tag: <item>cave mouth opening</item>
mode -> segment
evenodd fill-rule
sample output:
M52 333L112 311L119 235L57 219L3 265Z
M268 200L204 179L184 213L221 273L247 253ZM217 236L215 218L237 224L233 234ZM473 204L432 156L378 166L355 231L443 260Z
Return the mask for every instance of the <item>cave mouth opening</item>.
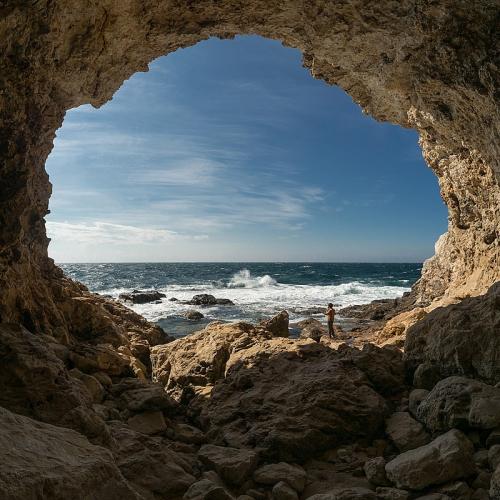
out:
M70 276L87 285L91 290L115 296L135 288L158 288L176 298L189 299L183 287L220 294L241 304L237 311L218 308L206 315L209 320L221 313L225 319L259 319L259 314L269 314L287 306L297 311L295 320L317 307L321 296L341 306L401 295L420 277L420 263L432 254L432 244L446 229L445 212L434 176L424 163L415 132L368 118L343 90L312 78L301 65L301 52L257 36L244 36L231 40L210 39L153 61L149 73L136 73L100 111L88 105L69 111L45 166L54 186L47 226L52 241L48 252ZM186 323L177 319L187 308L166 299L168 307L141 305L132 306L148 319L163 321L166 329L186 329ZM218 269L181 268L168 262L214 261L225 264ZM303 262L302 272L291 269L291 262ZM268 264L289 262L288 268ZM281 286L288 286L286 301ZM165 264L152 270L152 262ZM177 288L164 287L173 280Z

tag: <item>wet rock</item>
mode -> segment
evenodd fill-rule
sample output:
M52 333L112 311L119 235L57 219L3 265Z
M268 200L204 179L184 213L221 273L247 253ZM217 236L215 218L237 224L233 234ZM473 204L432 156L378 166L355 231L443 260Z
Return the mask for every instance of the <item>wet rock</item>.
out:
M151 412L146 412L137 414L129 418L127 422L130 427L135 431L141 433L149 435L157 434L165 431L167 427L162 412L158 411Z
M451 430L424 446L404 453L389 462L386 466L386 472L388 477L398 488L420 490L432 485L440 484L466 477L474 473L475 469L473 458L473 447L469 440L459 430Z
M0 497L6 500L22 500L40 498L49 498L55 500L65 500L69 498L80 500L91 498L97 500L139 500L140 498L124 479L116 465L110 452L104 448L90 444L88 440L80 434L71 430L46 424L12 413L0 407L0 448L4 457L0 464Z
M234 305L234 303L229 299L216 298L215 296L208 294L200 294L193 296L191 300L187 302L187 304L194 305L204 306L225 305Z
M224 447L207 444L202 446L198 453L198 457L202 464L215 470L223 480L232 485L241 485L252 474L258 463L258 457L257 453L251 450L245 450L228 447Z
M275 337L285 337L285 338L289 336L289 316L287 311L282 311L272 318L268 320L262 321L260 324L263 328L271 333Z
M415 389L410 392L409 397L409 402L408 404L410 413L416 418L418 408L420 404L428 395L429 391L425 389Z
M131 302L135 304L141 304L159 301L161 299L166 297L166 295L162 293L155 290L134 290L129 293L123 293L119 295L119 298L125 301Z
M406 412L397 412L392 414L386 422L386 433L401 453L424 445L430 441L430 437L421 424L410 416L410 414Z
M299 500L299 496L295 490L289 486L290 485L282 480L274 485L272 492L272 496L273 500Z
M390 482L388 481L385 470L386 460L382 457L376 457L369 460L365 463L363 468L367 478L370 483L376 486L389 486Z
M204 318L204 315L198 311L192 310L190 310L183 313L183 316L187 319L195 321L198 321Z
M453 428L461 428L472 427L484 429L491 429L500 425L500 389L481 382L463 377L448 377L438 383L425 399L420 404L417 411L417 418L433 431L443 431Z
M265 465L257 469L253 474L253 478L256 483L267 485L272 485L283 481L289 484L292 488L298 492L302 492L305 486L307 476L305 471L301 466L289 464L284 462Z

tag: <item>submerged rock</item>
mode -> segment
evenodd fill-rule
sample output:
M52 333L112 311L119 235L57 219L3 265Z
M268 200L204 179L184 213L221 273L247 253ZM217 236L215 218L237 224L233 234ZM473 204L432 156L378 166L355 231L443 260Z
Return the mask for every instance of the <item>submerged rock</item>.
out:
M198 311L192 310L190 310L183 313L183 316L187 319L194 321L198 321L204 318L204 315Z
M159 301L161 299L166 297L166 295L162 293L155 290L133 290L132 292L119 294L119 298L125 301L131 302L135 304L141 304Z

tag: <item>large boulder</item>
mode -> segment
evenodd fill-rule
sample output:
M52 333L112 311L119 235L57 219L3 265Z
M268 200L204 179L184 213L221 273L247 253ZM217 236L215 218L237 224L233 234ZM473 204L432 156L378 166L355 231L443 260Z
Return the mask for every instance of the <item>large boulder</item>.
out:
M476 380L454 376L440 381L419 405L416 411L417 418L433 431L444 431L454 428L463 428L474 427L482 429L492 429L500 425L500 388L491 386Z
M474 449L472 444L463 433L457 430L452 430L437 438L427 445L403 453L387 463L386 468L387 477L399 488L417 490L421 490L429 486L441 484L454 480L467 477L475 472L475 466L473 458Z
M41 421L75 429L92 438L102 435L105 431L104 422L92 411L93 396L83 381L70 374L59 357L61 353L53 348L53 338L41 335L34 335L19 325L0 324L0 405L14 412L34 418Z
M141 498L125 480L116 465L110 452L104 448L90 444L88 440L80 434L71 430L35 421L29 418L9 412L5 408L0 408L0 447L3 458L0 462L0 497L4 500L20 500L44 498L55 500L65 500L69 498L76 500L137 500Z
M194 476L191 463L194 459L171 449L171 443L157 436L151 437L135 431L122 422L115 421L109 423L110 431L113 438L113 446L112 451L117 464L123 475L136 490L146 499L158 499L167 500L180 498L196 480Z
M251 325L243 322L232 324L212 322L203 330L170 343L153 347L151 354L153 379L159 382L174 396L179 399L185 389L189 390L196 387L205 387L213 384L224 377L227 362L233 349L256 342L257 330Z
M480 379L493 384L500 381L500 319L500 281L492 286L485 295L467 298L458 303L435 309L424 318L408 329L405 347L405 355L408 365L414 369L419 365L425 362L435 365L443 377L454 375L462 375Z
M198 453L199 460L208 468L215 470L223 480L232 485L240 485L245 482L255 469L259 460L258 454L255 451L207 444L201 447Z
M412 418L408 412L394 412L386 422L386 433L401 453L425 445L430 441L430 437L423 427L421 423Z
M281 312L269 320L265 320L261 322L261 326L266 330L270 332L274 337L289 337L289 316L287 311L281 311Z
M215 436L233 446L242 447L259 445L268 459L290 461L299 460L332 447L346 440L361 437L370 438L381 429L387 408L384 398L374 389L375 385L369 377L353 363L352 359L324 345L309 341L274 338L261 340L243 349L234 349L226 364L226 373L224 379L217 383L211 393L211 397L203 402L201 420Z

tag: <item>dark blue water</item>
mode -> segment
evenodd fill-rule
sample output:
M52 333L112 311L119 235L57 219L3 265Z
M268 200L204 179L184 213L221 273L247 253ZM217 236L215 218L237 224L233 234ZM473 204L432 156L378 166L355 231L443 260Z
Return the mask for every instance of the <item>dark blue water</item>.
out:
M116 297L121 293L135 288L158 289L168 296L158 304L133 305L134 309L152 321L156 321L168 331L176 335L183 335L200 328L209 321L216 319L257 321L285 309L289 310L292 321L311 315L311 310L332 302L338 307L371 302L376 299L398 297L408 290L420 276L422 264L418 263L403 264L307 263L134 263L128 264L61 264L66 274L88 286L90 290ZM222 298L230 298L235 306L219 306L200 309L206 318L198 323L183 319L182 314L191 307L179 302L190 299L196 293L209 293ZM173 297L178 298L178 302L169 301Z

